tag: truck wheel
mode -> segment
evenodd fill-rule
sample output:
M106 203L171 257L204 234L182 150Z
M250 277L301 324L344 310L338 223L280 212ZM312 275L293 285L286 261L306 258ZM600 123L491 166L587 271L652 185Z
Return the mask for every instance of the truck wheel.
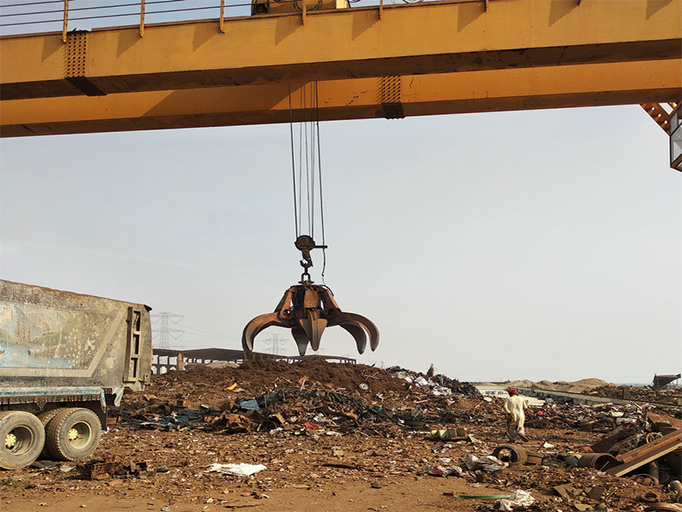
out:
M38 414L38 418L41 422L46 433L48 423L62 410L60 408L56 408ZM47 443L44 447L38 458L42 460L52 458L47 448Z
M42 451L45 441L45 432L41 422L35 415L24 411L5 411L0 413L0 468L8 470L21 468L29 465L35 461Z
M46 429L46 445L48 453L56 460L81 460L90 456L97 448L101 434L101 424L99 419L93 411L83 408L67 408L58 412L48 423Z

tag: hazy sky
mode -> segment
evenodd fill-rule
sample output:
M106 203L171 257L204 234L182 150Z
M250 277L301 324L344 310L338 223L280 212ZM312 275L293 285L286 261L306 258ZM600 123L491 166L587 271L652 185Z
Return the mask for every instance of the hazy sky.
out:
M379 349L359 357L359 362L425 371L433 362L438 372L462 380L544 379L567 380L595 377L615 382L649 382L654 374L679 373L682 367L682 175L668 167L667 135L637 106L323 123L321 133L328 264L325 278L342 309L370 317L382 331ZM242 328L253 316L272 311L286 288L298 281L301 271L294 242L289 125L262 126L0 139L0 274L4 279L149 304L156 312L169 311L185 317L174 327L186 331L173 343L188 348L213 347L239 348ZM325 331L320 353L355 356L355 343L345 331L336 326ZM291 340L288 330L269 328L255 340L258 351L274 333ZM313 279L319 282L322 255L313 251ZM293 341L286 342L286 353L296 353Z

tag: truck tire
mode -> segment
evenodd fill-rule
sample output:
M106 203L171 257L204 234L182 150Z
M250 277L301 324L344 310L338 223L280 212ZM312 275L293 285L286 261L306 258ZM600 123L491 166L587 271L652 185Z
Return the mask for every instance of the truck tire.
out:
M48 423L62 410L60 408L56 408L38 414L38 418L41 422L46 433ZM47 444L45 444L41 453L37 459L43 460L52 458L47 448Z
M29 465L35 461L42 451L45 441L45 432L42 424L36 416L28 412L22 411L5 411L0 413L0 468L8 470L21 468Z
M499 459L510 464L518 464L522 465L526 463L528 458L527 453L523 448L515 444L504 444L497 447L493 450L492 454Z
M99 419L93 411L85 408L65 408L58 412L48 423L46 429L46 445L48 453L56 460L69 460L73 461L82 460L90 456L97 448L101 435L101 424Z

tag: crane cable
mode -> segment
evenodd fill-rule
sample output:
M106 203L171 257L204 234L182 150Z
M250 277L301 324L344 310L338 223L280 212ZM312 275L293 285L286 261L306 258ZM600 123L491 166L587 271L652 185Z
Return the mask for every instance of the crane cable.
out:
M306 226L310 238L315 238L315 222L318 215L320 222L321 246L323 253L323 262L321 277L324 285L326 265L326 241L322 178L318 85L315 81L313 86L309 88L305 83L300 86L300 104L301 120L298 124L298 141L295 132L291 83L288 84L289 115L294 217L295 233L298 240ZM310 107L308 103L307 89L310 89ZM319 207L316 207L316 194L319 198ZM306 224L304 227L304 209L305 208Z

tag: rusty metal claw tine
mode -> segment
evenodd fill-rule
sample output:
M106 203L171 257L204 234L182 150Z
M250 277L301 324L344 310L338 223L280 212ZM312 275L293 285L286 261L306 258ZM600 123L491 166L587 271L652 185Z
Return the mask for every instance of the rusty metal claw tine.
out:
M309 342L308 336L304 329L300 327L292 327L292 334L294 338L297 345L300 356L304 356L306 354L307 346Z
M251 320L245 327L242 334L242 346L244 351L249 354L253 352L254 342L255 337L263 330L268 327L278 325L285 327L289 325L282 325L276 313L269 313L267 314L260 315Z
M357 324L365 330L369 337L370 347L372 351L376 350L379 343L379 332L375 324L364 316L358 314L345 312L339 312L330 318L330 325L338 325L343 326L348 324L353 325ZM359 345L357 350L360 350Z
M367 337L365 329L358 324L354 323L344 323L339 325L352 335L356 342L357 347L359 354L364 353L367 343Z
M328 323L326 319L320 317L320 310L309 310L305 318L298 321L307 334L312 348L315 352L319 349L321 337Z

